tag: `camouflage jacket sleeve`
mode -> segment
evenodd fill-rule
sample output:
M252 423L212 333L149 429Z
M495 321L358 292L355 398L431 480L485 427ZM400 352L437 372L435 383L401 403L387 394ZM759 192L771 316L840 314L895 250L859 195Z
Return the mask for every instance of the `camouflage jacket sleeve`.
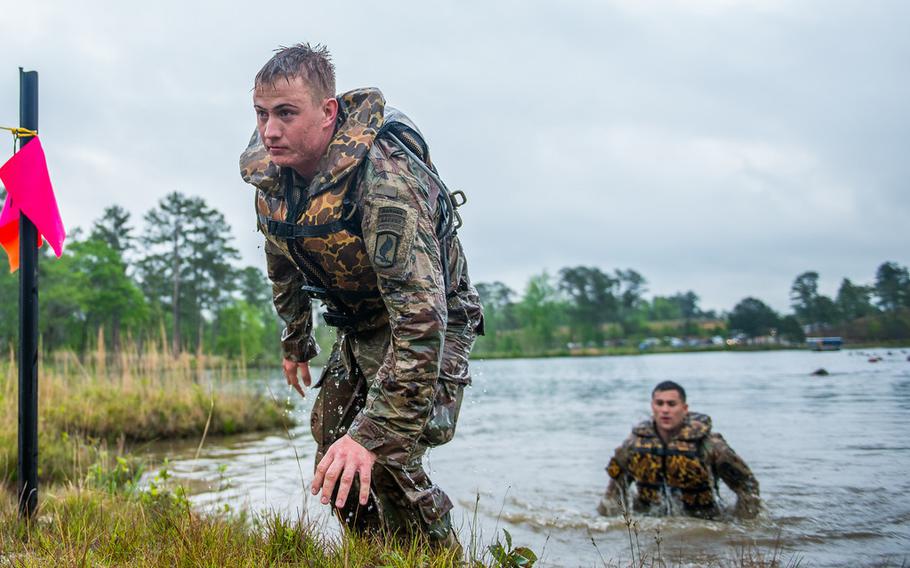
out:
M608 475L610 479L605 493L598 507L600 514L607 516L615 515L630 510L628 495L629 487L632 481L628 468L631 448L634 442L634 436L630 436L615 451L606 469Z
M747 465L742 459L727 443L719 433L712 433L706 441L705 448L709 460L715 472L731 490L735 492L738 498L736 509L740 515L751 517L757 514L760 503L759 486L758 482Z
M303 284L303 276L297 268L276 245L266 238L265 247L268 275L272 283L274 305L278 314L286 324L282 333L281 340L284 357L294 362L306 362L318 354L319 348L312 336L312 312L310 298L300 291Z
M391 335L390 346L376 377L371 383L365 407L353 422L348 432L358 443L375 452L381 461L404 463L409 461L432 410L435 386L439 375L442 346L447 323L447 309L434 216L436 203L430 182L413 166L409 169L404 155L386 149L386 160L373 165L377 170L365 173L364 192L361 200L363 239L378 281L379 290L389 315Z

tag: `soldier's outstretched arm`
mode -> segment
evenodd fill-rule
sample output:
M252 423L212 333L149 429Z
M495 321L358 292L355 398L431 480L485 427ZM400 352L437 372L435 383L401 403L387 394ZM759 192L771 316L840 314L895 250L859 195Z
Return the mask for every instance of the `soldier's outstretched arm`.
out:
M439 248L433 217L435 201L427 184L408 172L406 156L387 151L382 171L374 171L370 162L364 177L365 193L361 201L363 239L377 278L380 293L389 315L391 342L377 375L371 382L365 406L353 421L346 434L332 445L319 465L312 489L315 494L321 483L324 503L334 490L335 478L339 480L338 501L347 496L355 474L360 477L361 503L365 503L370 481L369 472L374 462L404 465L410 462L431 412L447 320L447 312Z
M737 497L736 514L744 518L753 518L760 512L760 496L759 483L744 460L734 451L719 433L712 433L708 440L709 448L709 455L715 470L719 476L730 489L736 493Z
M362 225L364 242L378 281L379 290L389 315L391 335L390 346L376 377L371 384L365 406L349 428L349 436L376 454L380 461L404 464L409 461L431 412L436 382L439 374L442 345L447 323L447 311L438 240L435 231L434 213L436 208L434 189L417 168L409 169L406 156L386 147L387 159L377 164L383 171L369 170L365 173L366 191L362 201Z
M608 516L618 515L631 510L629 499L629 486L631 481L627 468L629 454L630 440L626 440L621 446L616 449L606 469L610 480L604 495L598 505L598 511L601 515Z
M281 339L284 360L283 367L287 382L303 396L303 391L299 383L301 379L307 387L310 383L309 368L307 362L318 354L319 349L312 335L312 312L310 299L300 291L304 283L302 274L292 262L270 241L265 240L265 249L269 279L272 283L273 302L277 312L285 324Z

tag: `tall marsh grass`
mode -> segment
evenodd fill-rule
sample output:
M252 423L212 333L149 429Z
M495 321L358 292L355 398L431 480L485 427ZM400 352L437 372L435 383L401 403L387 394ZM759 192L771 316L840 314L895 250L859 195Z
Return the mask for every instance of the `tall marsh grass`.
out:
M123 453L130 444L162 439L248 432L289 426L292 422L288 410L279 403L245 388L228 388L230 382L243 368L200 353L175 356L149 341L141 350L136 343L128 342L115 354L107 353L101 338L96 350L81 360L72 351L57 352L39 364L39 477L47 481L73 480L83 475L96 460L100 451ZM15 480L17 443L18 389L18 368L11 350L6 360L0 363L0 480Z

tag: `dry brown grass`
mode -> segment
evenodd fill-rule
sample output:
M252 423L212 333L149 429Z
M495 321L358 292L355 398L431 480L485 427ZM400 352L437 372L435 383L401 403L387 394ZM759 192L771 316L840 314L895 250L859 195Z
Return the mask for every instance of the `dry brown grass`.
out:
M106 352L102 340L98 349L82 360L69 351L57 352L39 367L39 476L46 480L73 480L84 474L105 446L120 453L133 443L169 438L202 437L204 430L210 435L248 432L289 426L291 422L287 408L248 388L237 388L230 379L242 370L202 354L173 356L153 343L148 343L141 352L135 343L129 343L114 356ZM18 372L16 362L11 352L6 361L0 364L0 481L15 479L18 402Z

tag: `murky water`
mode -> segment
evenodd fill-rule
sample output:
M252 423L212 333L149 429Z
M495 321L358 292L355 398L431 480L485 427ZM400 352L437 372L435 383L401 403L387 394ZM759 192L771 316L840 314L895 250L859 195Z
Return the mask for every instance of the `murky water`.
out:
M603 558L621 563L630 559L629 535L621 518L602 518L594 510L607 482L604 466L634 424L647 416L650 387L663 379L677 380L688 390L690 409L712 415L715 427L752 468L760 483L766 511L760 519L744 522L640 518L638 544L646 554L656 552L654 537L660 531L662 557L696 566L707 557L732 557L743 545L772 549L779 543L788 559L802 558L805 566L899 566L910 559L910 371L909 350L874 350L883 360L870 364L867 351L670 354L640 357L483 361L473 362L474 386L467 392L456 439L428 456L431 475L453 498L465 541L477 502L477 531L485 543L506 527L517 541L543 555L543 566L603 566ZM304 489L311 479L314 445L308 430L309 407L316 393L312 393L297 411L301 426L287 433L208 440L198 460L194 460L195 443L170 448L171 472L195 492L194 502L202 506L264 509L293 514L305 511L328 531L338 531L337 523ZM277 370L266 379L277 396L290 396ZM820 366L832 373L822 378L809 374ZM726 491L727 503L736 498Z

